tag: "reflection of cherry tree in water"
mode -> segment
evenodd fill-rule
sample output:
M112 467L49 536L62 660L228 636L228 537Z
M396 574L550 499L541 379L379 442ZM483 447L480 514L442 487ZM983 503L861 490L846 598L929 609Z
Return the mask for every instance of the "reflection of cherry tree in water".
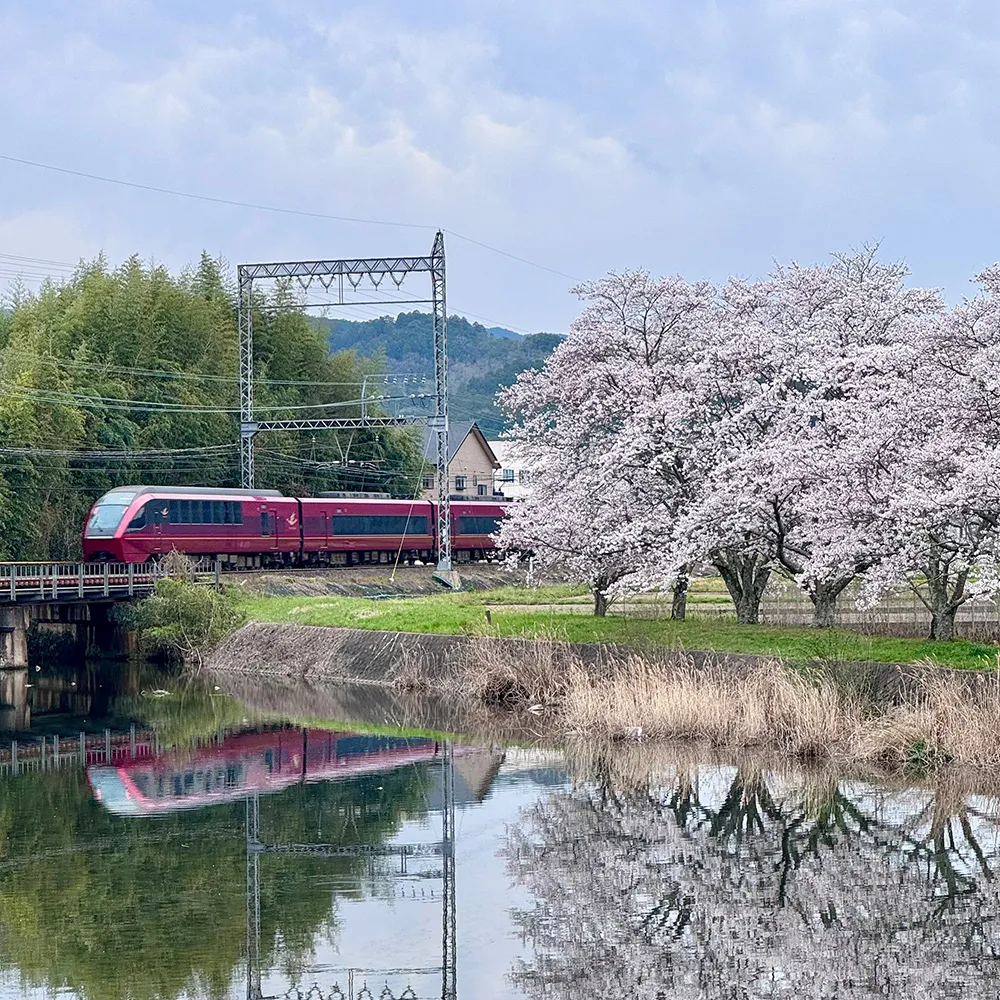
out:
M509 832L505 854L511 874L535 895L534 906L513 914L534 954L513 970L514 983L530 996L659 998L787 996L996 997L1000 981L999 903L994 877L1000 864L1000 801L971 800L948 786L893 793L866 785L830 782L791 783L757 769L700 769L654 791L615 794L606 787L585 785L536 801Z

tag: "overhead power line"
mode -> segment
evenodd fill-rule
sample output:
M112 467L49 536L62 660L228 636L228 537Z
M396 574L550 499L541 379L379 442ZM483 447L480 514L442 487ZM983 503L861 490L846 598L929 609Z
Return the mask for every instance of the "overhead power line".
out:
M318 212L224 198L126 180L13 156L0 153L0 160L34 168L95 181L169 196L245 209L324 220L388 227L415 229L433 231L440 227L418 223L371 219ZM443 229L445 233L473 245L521 263L573 281L579 280L574 276L562 271L503 250L450 229Z
M0 455L21 455L29 457L64 457L85 459L98 458L106 458L146 460L150 459L205 455L212 456L234 450L237 445L233 442L223 444L182 448L128 450L124 449L96 449L84 450L62 449L48 449L21 447L0 447Z
M436 227L421 224L370 219L313 212L230 199L167 188L105 176L37 161L0 154L1 160L81 178L154 193L228 206L325 220L393 227L430 230Z
M0 381L0 389L9 396L48 404L73 406L86 409L102 409L157 413L212 414L236 414L240 412L239 408L143 400L135 400L89 394L48 390ZM292 411L326 410L349 407L359 408L363 403L378 404L395 401L406 401L427 397L422 392L391 396L382 394L364 399L360 398L341 401L299 404L276 404L257 407L260 412L277 413Z
M238 377L180 371L169 369L155 369L118 365L102 362L88 362L71 358L59 358L53 355L33 355L16 348L8 348L5 357L13 356L28 362L36 362L66 369L78 369L108 374L137 375L151 376L160 379L170 379L238 384ZM427 380L429 376L416 373L397 373L388 372L368 375L353 381L321 381L274 379L264 378L257 380L259 384L274 386L327 388L332 387L362 389L366 383L382 381L398 384L407 379L412 381Z

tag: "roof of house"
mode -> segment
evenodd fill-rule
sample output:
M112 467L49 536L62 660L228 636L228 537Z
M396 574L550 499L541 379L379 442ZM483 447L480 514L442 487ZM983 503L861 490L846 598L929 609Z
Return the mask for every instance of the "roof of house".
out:
M449 421L449 463L453 460L464 442L470 434L474 435L492 463L493 468L499 468L500 465L489 443L475 421ZM431 427L425 427L424 434L424 458L433 461L435 446L435 434Z

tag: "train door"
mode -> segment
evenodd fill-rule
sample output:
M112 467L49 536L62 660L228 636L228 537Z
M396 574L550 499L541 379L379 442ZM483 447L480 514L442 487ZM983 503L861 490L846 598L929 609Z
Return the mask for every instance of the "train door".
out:
M317 538L317 544L323 554L320 561L329 561L331 557L331 549L333 541L331 537L331 520L330 511L324 506L314 518L313 523L314 524Z
M276 550L278 546L278 529L276 512L263 507L260 511L260 533L262 541L261 550Z
M164 550L164 525L169 523L169 501L156 501L151 510L153 539L152 549L155 554L161 554Z

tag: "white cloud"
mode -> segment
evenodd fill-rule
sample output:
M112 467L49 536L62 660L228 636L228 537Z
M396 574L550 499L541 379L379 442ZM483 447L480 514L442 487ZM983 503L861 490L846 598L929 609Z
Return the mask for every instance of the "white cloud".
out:
M921 281L953 286L996 255L991 235L1000 205L992 178L1000 120L994 101L1000 20L984 0L954 10L924 0L898 7L875 0L755 0L745 3L637 2L613 9L593 1L449 0L422 14L396 0L332 7L307 1L236 9L223 1L198 15L177 8L85 1L52 15L42 6L0 16L0 84L8 98L0 112L6 152L162 186L341 215L439 224L579 276L632 264L711 277L762 271L775 256L817 259L836 247L882 237L890 252L909 256ZM137 250L177 266L205 247L232 259L384 251L388 243L423 244L430 235L330 224L200 205L7 167L0 167L0 219L16 252L73 260L77 247ZM564 292L568 282L451 241L456 302L519 327L564 328L576 307ZM20 221L33 213L49 220L32 240ZM51 225L72 204L65 228Z

